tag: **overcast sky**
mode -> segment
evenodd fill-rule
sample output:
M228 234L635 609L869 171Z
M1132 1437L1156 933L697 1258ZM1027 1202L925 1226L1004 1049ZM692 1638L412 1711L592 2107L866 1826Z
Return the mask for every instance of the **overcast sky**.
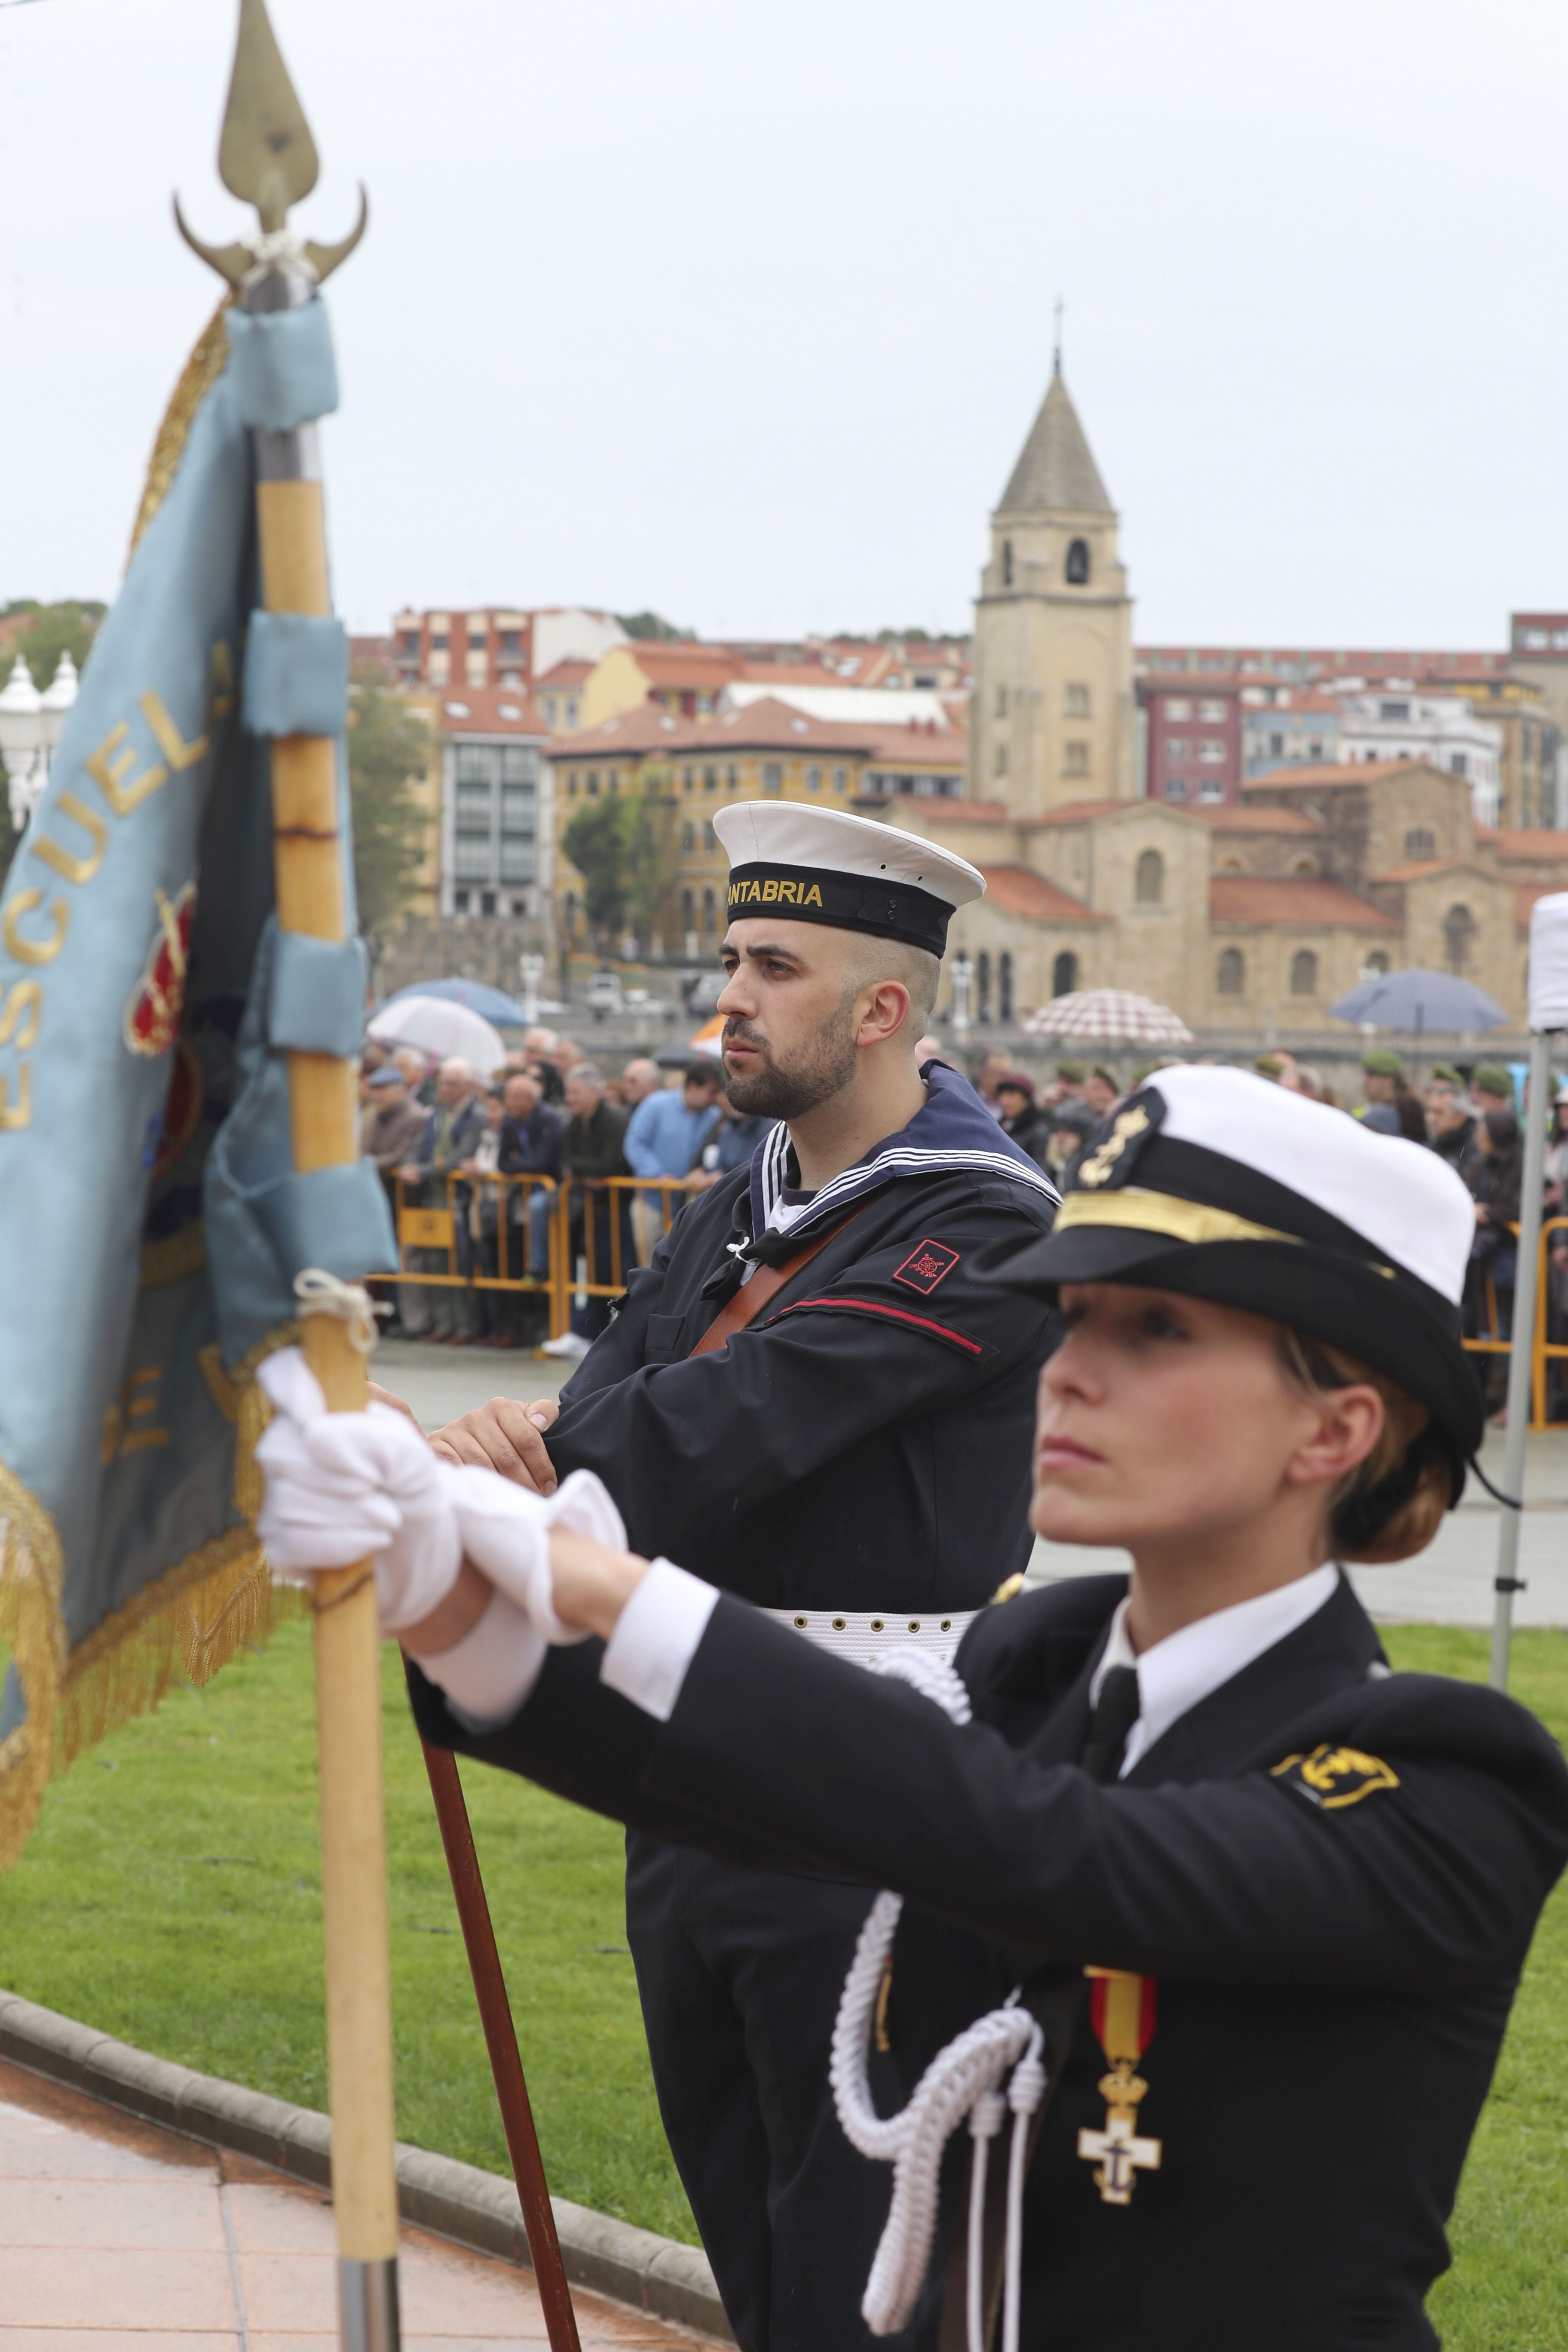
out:
M374 204L371 235L331 288L344 403L326 438L338 601L355 628L380 628L397 604L590 602L727 635L911 625L966 628L988 520L1049 375L1052 298L1066 298L1066 374L1121 521L1140 639L1497 646L1510 607L1568 606L1568 315L1563 303L1568 13L1560 0L271 0L274 21L324 158L321 185L298 219L323 239L345 231L362 176ZM0 7L0 596L113 595L156 420L217 286L174 235L168 194L216 241L243 224L214 164L234 28L233 0L37 0Z

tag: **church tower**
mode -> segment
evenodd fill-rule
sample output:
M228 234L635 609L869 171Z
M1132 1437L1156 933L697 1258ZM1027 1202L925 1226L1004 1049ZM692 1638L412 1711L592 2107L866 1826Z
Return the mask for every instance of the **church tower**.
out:
M1063 379L1058 351L1048 390L992 521L992 548L975 609L968 789L972 798L1002 801L1016 817L1037 816L1069 803L1135 798L1138 790L1131 601L1118 551L1118 521Z

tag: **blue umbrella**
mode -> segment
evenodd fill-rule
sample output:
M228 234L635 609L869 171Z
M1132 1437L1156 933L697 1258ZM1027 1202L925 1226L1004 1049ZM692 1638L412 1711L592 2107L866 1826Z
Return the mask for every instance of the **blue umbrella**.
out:
M1371 975L1329 1008L1332 1016L1347 1022L1418 1033L1447 1033L1485 1030L1507 1024L1510 1017L1481 988L1454 974L1417 968Z
M521 1005L500 990L484 983L459 978L450 978L413 983L398 991L387 1002L415 995L438 998L458 1003L496 1025L526 1026L526 1017Z

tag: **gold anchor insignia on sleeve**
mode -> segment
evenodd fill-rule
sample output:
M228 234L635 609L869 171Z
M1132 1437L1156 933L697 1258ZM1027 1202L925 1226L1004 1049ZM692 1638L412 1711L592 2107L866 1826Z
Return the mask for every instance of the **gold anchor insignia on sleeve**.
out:
M1135 1973L1089 1967L1091 2023L1111 2068L1098 2086L1109 2105L1104 2130L1079 2129L1078 2145L1079 2158L1097 2164L1094 2179L1104 2203L1130 2205L1138 2171L1160 2168L1162 2141L1137 2135L1137 2110L1150 2086L1136 2073L1137 2064L1153 2034L1156 2014L1157 1980Z

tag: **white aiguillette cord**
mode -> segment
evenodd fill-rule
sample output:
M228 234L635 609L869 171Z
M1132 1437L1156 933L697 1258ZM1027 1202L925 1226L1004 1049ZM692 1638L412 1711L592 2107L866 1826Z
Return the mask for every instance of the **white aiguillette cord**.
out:
M866 1918L843 1993L833 2038L830 2079L841 2126L858 2153L895 2166L891 2207L862 2300L861 2312L873 2336L888 2336L907 2326L929 2266L936 2221L940 2169L947 2139L966 2116L973 2141L968 2225L967 2352L984 2352L984 2226L989 2141L1000 2132L1007 2109L1014 2115L1007 2189L1002 2352L1018 2352L1021 2290L1022 2202L1029 2124L1047 2092L1041 2026L1012 1993L1006 2004L975 2021L933 2058L906 2106L893 2117L880 2117L873 2105L867 2078L867 2059L878 1997L904 1899L883 1890ZM973 1719L968 1692L953 1667L911 1651L887 1656L872 1670L905 1680L961 1725ZM999 2086L1011 2069L1005 2099Z
M348 1283L321 1268L305 1268L295 1276L293 1285L300 1318L327 1314L344 1321L351 1346L367 1358L377 1343L376 1316L392 1311L388 1304L374 1301L363 1285Z

